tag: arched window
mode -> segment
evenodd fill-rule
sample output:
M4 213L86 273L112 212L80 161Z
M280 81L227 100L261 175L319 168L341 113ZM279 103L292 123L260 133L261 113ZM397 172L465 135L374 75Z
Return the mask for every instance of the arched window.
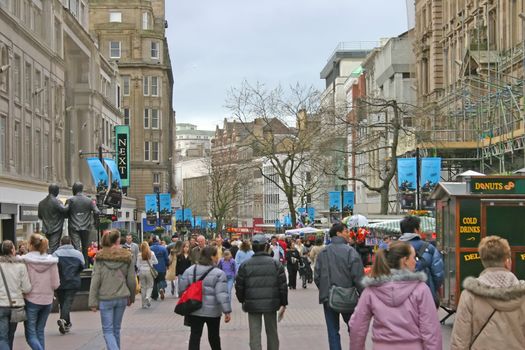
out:
M9 65L8 50L6 46L2 44L0 44L0 89L7 91L8 89L8 84L9 80L8 79L9 75L8 70Z

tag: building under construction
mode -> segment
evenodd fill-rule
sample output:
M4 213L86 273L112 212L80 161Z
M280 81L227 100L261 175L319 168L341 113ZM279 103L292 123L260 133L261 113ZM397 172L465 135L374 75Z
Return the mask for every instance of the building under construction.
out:
M416 0L416 11L415 44L418 109L417 143L427 156L435 155L443 157L443 170L448 170L451 177L461 170L474 169L486 173L506 173L525 167L524 126L525 122L523 73L525 60L523 28L524 0Z

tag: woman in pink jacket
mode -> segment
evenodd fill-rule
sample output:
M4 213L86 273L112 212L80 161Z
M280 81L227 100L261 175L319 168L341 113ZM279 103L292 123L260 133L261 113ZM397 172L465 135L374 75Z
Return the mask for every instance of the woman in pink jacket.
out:
M40 234L34 234L30 236L29 245L29 252L22 257L26 264L32 288L30 292L25 295L25 300L27 319L24 324L26 341L32 350L45 350L44 334L44 330L52 305L54 294L54 290L58 288L60 284L58 266L58 258L52 256L47 254L48 246L48 240Z
M371 318L374 318L372 329L372 338L374 345L373 350L394 350L398 349L407 350L442 350L442 341L441 330L436 309L430 289L425 283L426 275L421 272L414 272L416 264L414 248L407 242L393 242L386 250L380 249L377 254L375 262L372 268L371 277L365 277L362 282L365 287L357 306L349 322L351 350L365 349L365 343Z

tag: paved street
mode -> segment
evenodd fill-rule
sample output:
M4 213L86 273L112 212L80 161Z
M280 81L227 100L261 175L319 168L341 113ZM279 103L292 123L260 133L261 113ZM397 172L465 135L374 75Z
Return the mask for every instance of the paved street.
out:
M159 302L154 302L151 309L147 310L140 309L140 301L127 309L124 318L122 334L122 349L187 349L189 334L189 328L183 326L183 319L173 312L176 299L168 294L166 300ZM317 303L317 290L314 285L309 285L309 289L290 291L289 296L289 305L284 319L279 325L280 340L282 349L298 349L319 350L328 348L322 307ZM46 348L51 350L94 349L105 349L100 323L99 314L90 312L75 312L72 316L73 329L69 335L61 336L56 325L57 314L52 314L48 321L46 331ZM248 349L248 329L247 316L242 311L238 302L234 302L234 310L232 320L229 324L221 324L221 336L223 349ZM23 325L18 328L14 348L17 350L28 349L23 334ZM448 344L451 328L451 320L446 325L442 327L445 340L444 349L448 349ZM348 335L342 331L343 349L348 349ZM205 350L209 349L205 332L203 337L201 349Z

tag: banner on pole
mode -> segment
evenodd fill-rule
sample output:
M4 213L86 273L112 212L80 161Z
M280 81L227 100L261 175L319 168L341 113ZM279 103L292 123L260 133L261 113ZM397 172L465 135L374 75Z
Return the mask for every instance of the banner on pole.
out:
M441 158L437 157L433 157L431 158L422 158L421 163L421 176L420 180L421 186L421 194L422 198L421 205L422 209L430 210L435 208L435 201L430 199L430 195L438 183L439 183L441 170Z
M344 217L352 215L354 206L355 196L354 192L352 191L344 191L343 194L343 201L342 206L343 206L342 210L343 216L342 214L343 219Z
M330 192L329 193L329 204L330 212L341 212L342 208L341 201L341 192L337 191L332 191Z
M415 196L417 181L417 167L416 158L398 158L397 166L398 174L398 185L399 191L401 198L401 209L415 209Z
M155 194L148 194L146 195L145 196L145 204L146 216L147 220L150 225L154 225L156 224L157 216L157 195Z
M160 219L162 220L163 224L170 225L171 225L172 214L171 205L171 195L168 193L161 193L160 195L159 193Z

